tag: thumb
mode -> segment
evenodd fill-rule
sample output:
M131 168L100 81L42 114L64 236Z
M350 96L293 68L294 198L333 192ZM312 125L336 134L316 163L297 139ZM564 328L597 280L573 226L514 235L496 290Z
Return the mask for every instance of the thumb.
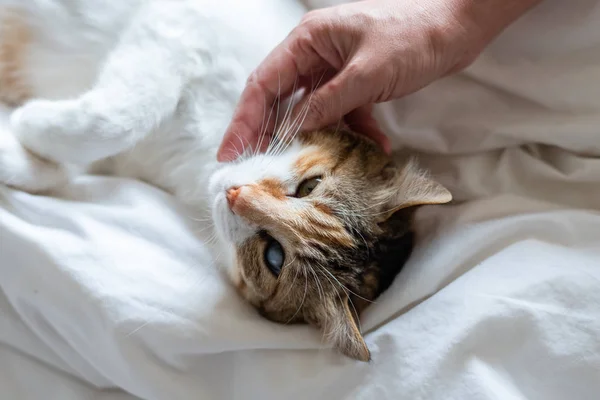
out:
M337 74L332 79L305 96L294 108L293 116L297 126L305 130L315 130L339 121L348 113L362 106L370 103L372 89L366 82L367 80L355 73L357 68L352 68L346 67Z
M364 134L369 137L381 146L384 151L389 155L391 152L391 145L390 141L380 128L378 123L372 115L373 104L369 104L355 109L345 116L345 121L350 129L358 133Z

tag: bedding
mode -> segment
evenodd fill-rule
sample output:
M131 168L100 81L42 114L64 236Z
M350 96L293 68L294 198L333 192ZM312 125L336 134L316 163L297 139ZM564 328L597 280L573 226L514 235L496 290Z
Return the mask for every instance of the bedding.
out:
M457 201L450 206L425 208L418 213L418 247L390 289L365 312L361 325L374 360L367 364L346 359L323 346L317 333L308 327L276 325L261 318L228 285L209 257L203 223L166 193L138 181L86 175L51 197L27 194L0 186L0 398L10 400L37 399L306 399L597 399L600 392L600 51L600 3L596 0L563 1L547 0L503 34L471 68L404 99L378 106L377 117L394 141L418 151L422 162L451 189ZM0 149L6 124L10 110L0 108ZM324 6L327 2L311 1L311 6Z

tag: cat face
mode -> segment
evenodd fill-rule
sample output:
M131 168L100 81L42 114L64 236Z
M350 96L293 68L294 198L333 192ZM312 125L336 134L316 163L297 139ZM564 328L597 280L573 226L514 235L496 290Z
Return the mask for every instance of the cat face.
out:
M210 184L214 202L212 211L217 232L221 239L235 247L235 263L227 270L240 294L270 320L282 323L306 322L320 328L331 343L348 356L365 361L370 359L370 353L360 333L358 318L360 311L388 287L408 257L412 248L411 218L416 206L449 202L452 197L447 190L421 173L411 161L398 166L371 141L351 132L304 132L288 147L227 165L213 176Z

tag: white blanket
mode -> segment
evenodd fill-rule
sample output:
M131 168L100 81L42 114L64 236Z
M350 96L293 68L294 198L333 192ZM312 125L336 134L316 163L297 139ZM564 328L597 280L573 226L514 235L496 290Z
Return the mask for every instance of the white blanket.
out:
M419 214L420 240L413 257L390 289L365 314L361 324L374 357L369 365L348 360L322 347L318 333L307 327L276 325L262 319L233 292L213 266L203 244L202 224L169 196L147 185L126 179L82 177L57 198L30 195L0 187L0 400L46 399L296 399L319 398L446 399L597 399L600 392L600 33L600 3L596 0L549 0L506 32L473 67L463 74L442 81L406 99L379 107L378 116L395 140L422 151L423 160L452 189L459 204L425 209Z

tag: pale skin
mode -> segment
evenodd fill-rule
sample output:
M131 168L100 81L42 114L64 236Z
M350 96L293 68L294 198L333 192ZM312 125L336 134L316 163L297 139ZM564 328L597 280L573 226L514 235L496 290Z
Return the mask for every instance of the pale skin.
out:
M230 161L235 159L241 140L245 146L255 148L262 134L272 135L273 124L265 126L264 119L275 102L289 96L294 88L303 87L313 94L306 97L295 107L295 113L304 116L302 130L315 130L337 122L341 119L355 131L368 135L381 145L387 153L391 151L389 141L371 115L372 105L402 97L421 89L438 79L457 72L471 64L488 44L507 27L543 0L366 0L309 12L283 42L274 49L250 76L218 152L218 161Z

